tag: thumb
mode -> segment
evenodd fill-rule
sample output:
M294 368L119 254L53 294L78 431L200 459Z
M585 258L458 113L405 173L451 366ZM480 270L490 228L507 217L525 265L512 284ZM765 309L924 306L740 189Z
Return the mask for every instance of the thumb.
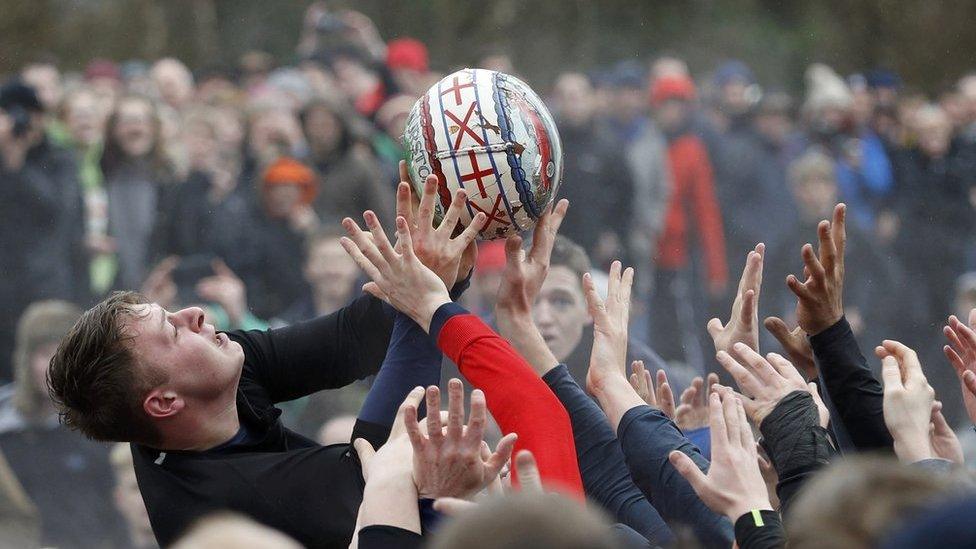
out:
M972 371L968 370L963 373L963 382L966 388L972 395L976 396L976 374Z
M885 391L895 387L901 387L903 384L898 360L894 356L888 355L883 358L882 363L882 378Z
M532 453L527 450L522 450L516 456L515 467L522 490L537 492L543 492L541 477L535 458Z
M359 458L363 468L364 472L367 468L368 464L376 453L371 444L366 439L358 438L353 442L353 446Z
M716 338L719 334L723 328L721 320L717 318L713 318L707 322L706 329L712 339Z
M771 316L764 319L764 327L782 344L787 340L790 332L785 322L780 317Z
M682 452L676 450L669 453L669 460L675 468L689 483L698 495L704 500L703 494L711 490L707 476L701 471L691 458Z
M507 263L510 265L516 265L520 262L522 246L522 238L516 235L508 238L505 243L505 251Z

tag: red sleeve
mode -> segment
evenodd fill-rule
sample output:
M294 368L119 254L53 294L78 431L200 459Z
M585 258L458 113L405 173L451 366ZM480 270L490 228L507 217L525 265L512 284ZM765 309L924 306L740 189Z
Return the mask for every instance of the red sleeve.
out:
M692 203L695 214L694 218L698 220L698 233L704 253L708 277L711 282L725 284L728 279L723 224L719 206L715 193L713 171L706 150L701 143L697 142L694 149L698 160L691 164L696 167L692 182Z
M476 316L469 314L451 316L438 333L438 345L447 357L453 360L467 380L485 393L488 408L504 434L515 432L518 436L515 451L526 449L532 452L538 464L541 477L549 489L557 489L583 499L584 494L569 415L558 399L521 356L503 339ZM513 484L518 483L512 468Z

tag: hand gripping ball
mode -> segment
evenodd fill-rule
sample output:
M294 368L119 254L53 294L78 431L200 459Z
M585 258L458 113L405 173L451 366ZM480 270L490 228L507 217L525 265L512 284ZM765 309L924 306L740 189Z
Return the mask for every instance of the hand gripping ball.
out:
M456 190L462 188L466 190L468 199L460 221L466 226L478 212L484 212L488 220L479 235L482 239L504 238L533 227L555 196L562 177L562 149L555 123L541 99L522 81L506 74L482 69L463 69L446 77L432 87L416 102L408 116L403 138L412 186L419 195L426 179L431 174L437 177L439 198L437 206L438 220L449 205Z

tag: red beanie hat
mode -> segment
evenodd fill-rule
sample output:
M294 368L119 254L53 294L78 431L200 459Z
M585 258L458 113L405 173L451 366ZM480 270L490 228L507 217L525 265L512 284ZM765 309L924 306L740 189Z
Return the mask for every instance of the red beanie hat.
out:
M656 107L668 100L679 100L690 101L695 98L696 92L694 83L688 76L668 76L659 78L653 83L651 91L651 104Z
M386 63L388 68L392 70L399 69L411 69L420 72L427 72L429 65L427 48L423 43L416 39L412 38L401 38L390 41L387 46L387 54Z
M302 189L302 202L309 205L314 199L317 193L317 183L315 173L304 164L292 158L286 157L280 157L267 168L262 179L265 189L273 185L299 185Z
M478 255L476 263L476 271L483 273L490 273L499 272L504 269L506 264L505 240L496 240L479 243L478 250Z

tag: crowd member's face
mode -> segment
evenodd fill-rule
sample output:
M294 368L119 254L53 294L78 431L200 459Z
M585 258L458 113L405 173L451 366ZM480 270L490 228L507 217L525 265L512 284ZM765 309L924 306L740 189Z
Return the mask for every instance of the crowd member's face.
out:
M942 95L939 100L939 104L949 118L954 128L960 129L967 123L966 100L958 93L954 92L950 92Z
M273 110L258 114L252 121L250 129L250 138L249 143L252 155L256 158L263 161L270 161L279 156L288 152L291 140L289 134L294 131L297 124L295 117L286 111L280 110Z
M96 98L98 109L103 119L107 119L110 115L120 93L120 84L117 80L110 78L95 78L88 82L89 87L91 88Z
M190 167L197 170L210 170L215 168L218 160L218 144L213 130L208 124L201 122L195 122L187 125L184 129L184 139Z
M554 266L550 270L532 310L533 319L544 339L557 360L564 361L570 355L580 342L584 328L590 322L580 281L572 270L563 266Z
M46 375L50 362L57 350L58 342L53 341L36 348L29 358L29 362L31 379L30 381L36 394L45 396L48 394L47 389Z
M790 117L780 113L761 113L757 115L754 121L755 130L771 142L777 144L783 144L793 129L793 122Z
M116 471L116 486L114 492L115 506L126 522L131 532L140 538L152 539L152 531L147 510L139 488L134 470L130 465L126 471Z
M818 176L810 176L797 183L793 187L797 203L802 217L809 222L830 217L833 208L837 201L837 185L835 179Z
M65 123L74 142L83 147L91 146L101 138L103 120L100 113L97 99L93 93L81 92L75 94L69 98L69 102L65 111Z
M824 130L834 132L839 131L843 127L848 115L848 111L842 108L829 106L821 109L814 114L814 118L816 126Z
M275 184L267 187L264 193L265 206L267 213L270 217L278 219L288 217L296 210L299 205L301 200L302 190L300 186L296 184Z
M232 108L226 107L218 108L214 110L216 136L222 153L238 153L244 140L245 132L243 121L237 112Z
M331 302L342 302L351 297L354 284L358 276L358 268L355 262L343 249L338 238L329 238L318 241L309 251L304 273L306 280L314 289L316 294L328 297Z
M593 89L586 77L576 73L562 75L554 86L553 95L553 100L563 122L576 126L588 123L592 116L595 108L595 101Z
M645 110L647 99L647 95L646 91L638 88L626 87L621 87L613 90L613 96L609 107L611 110L611 115L618 120L625 121L631 120L642 114Z
M152 107L146 102L141 100L129 100L121 102L117 109L117 115L113 138L118 142L125 154L131 157L143 157L151 151L156 141Z
M23 70L21 76L25 83L35 89L39 99L46 112L53 112L59 105L63 94L63 90L60 72L53 65L30 65Z
M875 108L875 97L868 88L855 88L853 96L852 112L857 126L865 126L870 122Z
M348 98L354 100L365 94L373 91L379 81L378 76L360 63L351 59L339 58L333 62L333 68L339 88L345 93Z
M655 110L655 118L663 131L675 131L681 128L686 123L689 113L689 107L687 102L679 100L667 100L660 104Z
M514 66L510 56L503 54L491 54L483 57L478 65L480 67L489 70L500 72L507 74L515 74Z
M734 78L720 88L721 100L723 108L726 112L734 114L743 113L749 110L752 105L752 101L749 95L749 84L738 78Z
M172 417L188 407L205 408L223 399L233 399L243 366L244 356L241 346L223 334L218 335L213 325L205 322L203 309L192 307L170 313L155 303L133 307L134 317L126 324L126 331L134 334L128 343L139 363L138 368L152 370L166 380L148 392L143 405L150 416L159 418Z
M942 158L948 151L950 144L952 129L948 118L941 112L916 117L916 128L919 146L924 153L931 158Z
M326 152L334 150L342 137L342 128L337 116L326 106L317 106L309 111L305 120L305 132L311 148L316 151Z
M193 85L192 76L187 68L180 63L172 60L165 60L158 63L152 72L152 79L163 101L176 108L183 107L193 94Z

